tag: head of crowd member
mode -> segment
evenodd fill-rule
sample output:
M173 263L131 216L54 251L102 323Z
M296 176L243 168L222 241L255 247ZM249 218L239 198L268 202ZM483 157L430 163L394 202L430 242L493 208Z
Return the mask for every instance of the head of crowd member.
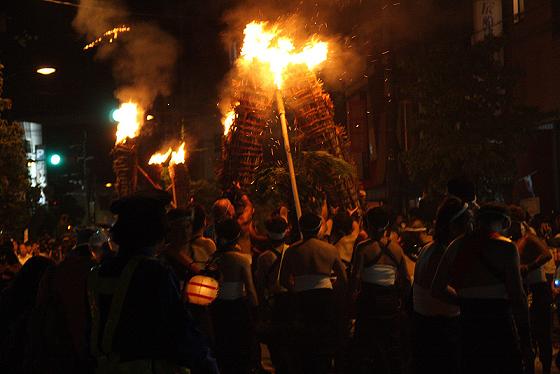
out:
M509 208L503 204L497 203L486 203L477 211L476 218L476 231L484 235L489 234L497 233L503 236L511 226L511 218Z
M109 237L106 232L102 229L97 229L95 233L91 236L89 241L89 245L91 249L95 260L99 263L103 261L107 257L112 255L111 248L109 242Z
M11 300L10 307L23 311L27 308L33 307L39 286L40 281L45 272L49 267L54 266L54 262L48 258L40 256L36 256L25 262L25 263L14 279L10 287L14 298Z
M17 257L13 249L12 241L8 240L4 239L5 240L0 240L0 265L14 265L19 264L18 258Z
M73 254L77 254L81 256L90 257L92 256L91 249L89 245L89 241L91 237L95 232L95 230L86 226L85 228L81 228L77 230L76 237L76 244L72 250Z
M193 217L192 229L193 235L202 235L206 227L207 222L206 217L206 213L203 207L199 204L192 205Z
M474 184L466 177L463 176L450 179L447 184L447 191L449 195L459 198L462 202L470 204L476 202L476 188Z
M176 208L178 209L173 209L168 212L166 218L167 223L166 238L167 242L173 245L183 245L190 241L192 234L192 224L194 211L191 209Z
M338 211L333 218L332 235L335 239L337 238L341 238L345 236L350 235L353 231L353 225L354 221L350 214L346 211Z
M386 231L390 225L390 218L389 214L385 208L381 207L376 207L367 211L366 216L366 227L368 235L372 240L379 240L384 236Z
M20 256L26 256L28 253L28 247L25 243L21 243L19 246L19 252Z
M413 258L417 258L421 249L427 244L432 241L432 237L429 233L425 223L422 219L418 218L412 220L408 226L401 231L401 244L404 251L409 257Z
M223 198L218 200L213 204L212 209L212 217L215 225L227 219L235 218L236 211L234 206L229 199Z
M436 217L434 233L434 240L438 243L446 245L458 237L466 233L471 218L468 204L453 196L448 196L442 203L438 209Z
M276 248L284 244L287 238L288 229L288 225L285 219L281 217L278 216L269 218L265 222L265 227L268 239L271 247Z
M535 215L531 221L531 225L534 229L537 234L540 238L547 239L551 237L552 233L552 228L551 221L550 217L545 214L540 213Z
M511 218L511 226L508 231L510 238L515 241L520 239L525 236L526 232L525 220L526 216L525 211L519 206L514 205L510 205L509 207Z
M241 233L241 228L239 224L236 220L232 218L228 218L220 222L216 225L216 229L217 243L218 248L222 250L231 249L235 248L239 240Z
M300 217L299 222L299 227L304 240L313 238L317 236L322 226L322 218L316 214L309 212L310 213L305 213Z
M149 192L139 193L119 199L111 205L111 212L117 215L117 219L111 230L111 238L119 247L119 252L124 252L133 254L146 248L154 247L162 242L164 238L166 225L166 217L165 208L171 201L170 195L162 191L151 191Z

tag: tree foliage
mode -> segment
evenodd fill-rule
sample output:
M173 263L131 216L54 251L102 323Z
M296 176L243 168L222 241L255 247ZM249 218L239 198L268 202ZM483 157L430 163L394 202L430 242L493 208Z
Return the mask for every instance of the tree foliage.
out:
M313 152L300 152L294 160L298 190L301 204L305 209L319 213L325 196L330 201L336 200L334 196L328 196L330 192L328 187L333 185L332 175L336 175L340 178L356 179L355 169L351 164L324 151L317 151ZM251 196L254 202L259 205L260 210L267 216L272 211L283 205L290 207L293 206L293 198L288 170L284 166L272 165L266 165L258 171L253 184L253 192Z
M19 237L28 221L29 217L29 210L28 191L30 187L28 178L27 159L24 140L24 131L20 123L10 122L0 117L0 229L10 235ZM0 116L3 110L8 109L11 103L8 99L0 98ZM0 64L0 97L2 92L3 79L1 73L2 66Z
M517 75L508 65L503 63L503 40L492 39L472 46L453 43L430 44L416 49L405 58L400 66L404 96L419 104L418 119L413 129L418 137L418 142L412 149L402 155L409 177L427 191L442 192L448 179L464 174L477 183L480 194L494 198L502 192L504 187L512 183L516 175L516 157L526 143L527 137L539 116L534 109L515 106L512 97Z

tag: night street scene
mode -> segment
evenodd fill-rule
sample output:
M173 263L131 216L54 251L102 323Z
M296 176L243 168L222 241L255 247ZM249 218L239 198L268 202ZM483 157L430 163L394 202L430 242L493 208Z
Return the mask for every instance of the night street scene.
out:
M4 0L0 6L0 373L173 374L547 374L560 372L560 0Z

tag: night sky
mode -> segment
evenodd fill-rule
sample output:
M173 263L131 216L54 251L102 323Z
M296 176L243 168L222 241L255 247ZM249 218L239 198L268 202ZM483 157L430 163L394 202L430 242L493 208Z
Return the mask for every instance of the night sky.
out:
M115 125L111 120L111 112L118 104L113 94L116 87L110 63L96 58L95 51L82 51L83 46L88 42L73 29L72 21L77 11L76 7L37 0L17 0L4 5L0 13L5 15L5 24L0 26L0 61L4 66L5 85L4 96L12 98L14 102L13 110L3 115L11 119L35 121L44 124L44 143L50 150L64 153L72 157L75 152L70 147L81 142L84 130L88 132L88 151L96 160L91 166L99 182L112 180L111 163L109 152L114 140ZM144 0L134 0L127 3L132 22L147 21L154 23L177 39L179 47L179 57L176 69L176 79L171 97L157 99L154 109L171 107L176 118L181 117L187 121L203 117L210 121L215 118L215 127L207 130L210 134L219 128L219 114L216 108L219 86L229 68L229 58L220 40L220 34L224 26L221 21L223 11L230 5L227 1L186 2L175 0L152 1ZM39 65L53 65L59 70L51 76L41 76L33 72Z

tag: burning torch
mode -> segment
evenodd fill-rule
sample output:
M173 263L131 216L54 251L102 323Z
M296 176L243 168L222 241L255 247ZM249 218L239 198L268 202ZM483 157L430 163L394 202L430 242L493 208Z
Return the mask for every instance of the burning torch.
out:
M116 178L115 187L119 198L130 195L135 192L137 185L137 152L135 139L138 135L140 130L143 112L135 102L122 103L118 109L113 112L113 118L118 122L116 134L116 143L111 153L113 157L113 168Z

